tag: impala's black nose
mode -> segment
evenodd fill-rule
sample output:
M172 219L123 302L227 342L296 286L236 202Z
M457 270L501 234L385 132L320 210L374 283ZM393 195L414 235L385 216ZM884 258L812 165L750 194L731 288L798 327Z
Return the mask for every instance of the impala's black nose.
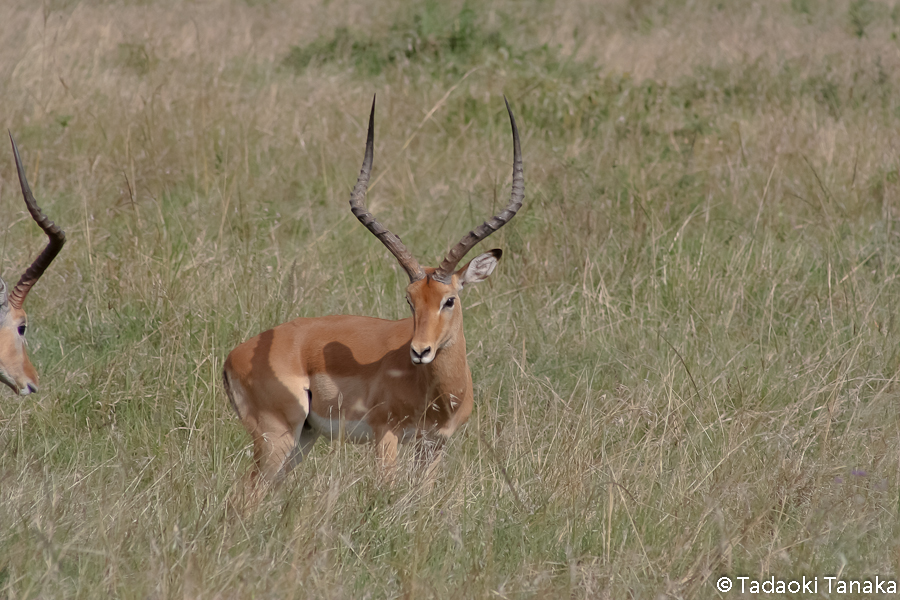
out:
M431 362L432 357L431 352L431 346L425 348L419 352L415 348L411 347L410 349L412 362L416 364L427 363Z

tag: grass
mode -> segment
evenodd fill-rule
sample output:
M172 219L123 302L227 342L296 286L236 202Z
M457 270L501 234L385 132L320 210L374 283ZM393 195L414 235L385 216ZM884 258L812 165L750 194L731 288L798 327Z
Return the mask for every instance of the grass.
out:
M797 578L900 579L899 330L895 300L900 292L897 6L888 2L525 2L463 3L219 1L213 3L60 1L15 4L0 27L0 99L40 204L67 231L68 245L28 298L30 353L42 376L41 394L23 399L0 395L0 598L203 597L389 598L715 597L718 576ZM346 209L363 151L365 120L372 93L378 92L373 209L425 264L435 264L448 246L508 198L512 149L501 95L509 96L522 134L526 179L525 207L486 247L503 247L505 257L491 279L463 297L477 409L451 442L435 486L424 486L405 452L400 483L383 486L370 447L321 443L255 514L239 517L226 501L250 463L248 438L229 408L219 382L223 358L241 340L293 317L349 312L397 319L406 316L403 272ZM0 163L0 202L10 216L0 235L0 274L13 283L44 242L23 211L10 151Z

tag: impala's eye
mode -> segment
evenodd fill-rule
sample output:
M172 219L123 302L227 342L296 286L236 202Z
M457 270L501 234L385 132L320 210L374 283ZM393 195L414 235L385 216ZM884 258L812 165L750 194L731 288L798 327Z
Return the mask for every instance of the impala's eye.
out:
M452 308L455 304L455 297L451 297L446 300L444 304L444 308Z
M20 336L24 336L26 332L26 326L27 325L23 324L18 327L18 332Z
M409 297L406 297L406 300L410 308L413 312L415 312L414 307Z

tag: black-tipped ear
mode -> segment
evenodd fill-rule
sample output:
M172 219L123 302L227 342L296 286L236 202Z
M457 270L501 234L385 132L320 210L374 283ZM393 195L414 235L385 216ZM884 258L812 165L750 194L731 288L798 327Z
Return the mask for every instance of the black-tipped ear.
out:
M464 286L468 284L481 282L491 275L502 255L502 250L498 249L493 249L478 256L456 272L461 286Z

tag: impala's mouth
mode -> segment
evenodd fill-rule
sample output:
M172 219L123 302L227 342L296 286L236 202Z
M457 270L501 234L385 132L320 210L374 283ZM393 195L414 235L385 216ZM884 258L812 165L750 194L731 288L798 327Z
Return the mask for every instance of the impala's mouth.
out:
M26 395L31 392L25 391L19 387L13 379L4 371L0 368L0 382L11 388L13 392L17 394Z
M34 383L30 381L23 386L21 386L4 370L0 367L0 383L2 383L9 387L14 393L21 396L25 396L38 391L38 386Z

